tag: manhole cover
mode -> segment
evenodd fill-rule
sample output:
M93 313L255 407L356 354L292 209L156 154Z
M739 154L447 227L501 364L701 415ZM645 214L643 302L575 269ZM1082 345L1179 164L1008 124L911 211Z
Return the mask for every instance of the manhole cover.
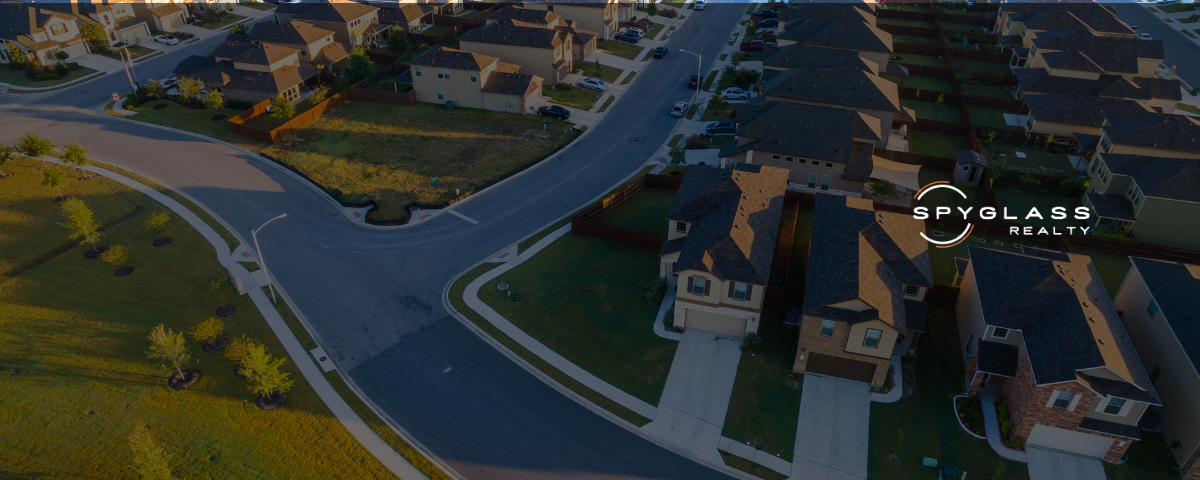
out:
M497 284L497 289L501 291L505 291L509 289L509 284L505 282L500 282L502 283Z
M645 142L645 139L642 137L633 137L629 139L629 142L635 144L641 144Z

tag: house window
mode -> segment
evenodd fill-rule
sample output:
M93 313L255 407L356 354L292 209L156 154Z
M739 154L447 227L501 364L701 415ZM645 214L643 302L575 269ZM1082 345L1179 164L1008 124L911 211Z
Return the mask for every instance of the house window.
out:
M691 293L702 296L706 295L705 289L707 282L704 278L698 277L692 277L692 289Z
M1075 395L1070 392L1060 391L1056 393L1051 406L1055 408L1064 409L1068 409Z
M443 91L440 87L436 89L437 98L440 100L442 100L444 99L443 95Z
M1107 153L1111 152L1113 149L1113 142L1109 136L1104 133L1100 141L1101 149L1102 152Z
M833 167L833 163L831 162L826 162L825 165L826 168L831 168ZM814 164L816 164L815 162Z
M916 285L904 285L904 296L912 296L914 297L918 295L920 291L920 287Z
M1033 129L1034 121L1034 117L1030 114L1027 119L1026 125L1028 129L1032 130Z
M829 186L831 179L831 177L827 175L823 176L822 175L822 179L821 190L825 191L829 190Z
M810 173L808 177L808 188L813 189L815 189L817 184L817 174L813 173Z
M1152 300L1147 307L1147 311L1150 316L1152 317L1158 312L1158 308L1156 302Z
M963 172L967 172L969 169L969 167L967 166L962 166L961 169Z
M836 326L836 322L832 320L823 320L820 332L820 335L826 337L832 337Z
M788 162L792 162L795 160L794 157L788 156L789 157L785 157L785 161Z
M1107 168L1105 163L1098 158L1097 165L1097 171L1098 175L1102 182L1108 183L1111 173Z
M419 66L414 66L413 69L415 76L421 76L421 70Z
M879 345L882 331L878 329L867 329L863 345L868 347L877 348Z
M676 223L676 232L685 233L687 230L687 226L686 222L679 221L677 222Z
M448 69L438 68L437 71L437 78L442 79L449 79L450 77L450 73Z
M1122 398L1112 397L1103 409L1103 413L1111 415L1119 415L1127 400Z
M473 72L472 72L470 76L470 80L472 83L476 83L477 81L477 74Z
M63 34L67 33L67 29L64 24L58 23L59 24L54 24L50 26L50 31L53 36L63 35Z
M1131 186L1129 193L1129 197L1131 201L1134 205L1138 205L1142 199L1143 195L1140 189L1136 183Z
M772 155L772 160L776 160L776 161L780 160L781 156L779 155Z
M733 282L733 291L732 298L740 300L747 300L748 290L748 284Z
M992 333L992 337L996 338L1005 339L1009 331L1007 328L995 327Z

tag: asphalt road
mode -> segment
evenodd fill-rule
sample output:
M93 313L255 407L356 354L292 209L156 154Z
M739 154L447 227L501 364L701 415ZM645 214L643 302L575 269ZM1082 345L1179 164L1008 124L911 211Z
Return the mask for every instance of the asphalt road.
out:
M557 392L508 359L448 314L442 303L442 290L455 275L597 196L640 167L669 136L677 121L666 114L671 103L691 97L685 79L696 70L693 56L676 53L650 63L600 124L560 155L455 207L457 211L479 221L476 225L446 214L409 229L374 231L351 223L312 186L257 157L208 140L94 115L92 110L112 92L129 90L124 75L115 75L36 100L0 94L0 141L8 142L27 130L38 131L64 143L74 139L90 148L94 159L125 168L183 192L211 209L248 239L248 230L285 211L289 217L273 223L258 236L271 271L316 329L326 347L378 406L459 474L471 479L651 478L678 479L727 478L722 474L660 447L608 421ZM687 12L691 18L668 42L671 50L687 49L702 53L708 65L724 43L745 6L712 4L703 12ZM204 54L221 39L208 39L137 67L141 79L164 77L187 54Z
M1138 26L1141 32L1149 33L1153 39L1163 41L1166 57L1164 62L1168 67L1177 66L1176 74L1188 84L1194 86L1200 86L1200 47L1156 17L1140 5L1128 3L1111 4L1116 7L1118 17L1130 25Z

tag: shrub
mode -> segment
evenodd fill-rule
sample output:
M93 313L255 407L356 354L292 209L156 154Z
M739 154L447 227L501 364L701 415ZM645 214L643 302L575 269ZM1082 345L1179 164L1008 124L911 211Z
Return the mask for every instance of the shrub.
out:
M565 82L559 82L558 84L554 86L554 89L558 90L569 91L572 87L569 83Z
M881 178L872 180L868 184L874 196L887 196L893 193L895 190L896 185L892 182Z
M234 99L230 99L225 102L225 107L227 108L243 110L251 108L253 105L251 102L238 100Z
M110 264L117 265L123 263L127 260L127 255L125 247L122 245L115 245L105 251L100 255L100 259L105 262Z
M70 74L71 70L68 66L62 63L57 63L54 68L56 74L60 76L65 76ZM66 53L61 51L57 53Z
M661 304L666 292L668 284L666 278L657 278L646 285L644 295L648 304L655 305Z
M194 326L189 332L195 340L201 342L210 343L218 338L222 334L224 326L223 322L219 319L211 316L210 318Z
M882 390L885 394L895 387L894 374L894 366L889 365Z
M1086 183L1081 179L1068 179L1060 183L1057 189L1057 193L1062 196L1069 197L1077 197L1083 194L1086 189Z
M696 134L690 136L685 139L687 149L699 149L704 148L708 146L708 140L704 136Z
M281 95L271 99L272 112L272 116L281 119L289 119L295 116L296 113L295 108L287 98Z
M143 224L144 230L156 232L164 228L170 217L166 211L161 211L147 217Z
M751 333L743 336L743 343L741 347L743 350L752 349L757 347L761 344L762 340L761 336L756 333Z
M223 94L218 91L212 91L205 95L204 104L205 108L212 109L220 109L224 107L224 103Z
M1025 175L1021 177L1019 183L1019 188L1027 192L1033 192L1039 190L1041 187L1042 182L1031 176Z
M731 56L731 62L733 65L737 65L746 57L742 52L734 52Z
M667 309L662 320L664 328L668 330L675 330L674 321L674 307Z
M678 12L673 9L666 8L661 11L660 15L667 18L675 18L678 16Z
M314 106L326 100L329 90L327 86L321 85L314 90L309 96L306 100L309 104L309 105Z

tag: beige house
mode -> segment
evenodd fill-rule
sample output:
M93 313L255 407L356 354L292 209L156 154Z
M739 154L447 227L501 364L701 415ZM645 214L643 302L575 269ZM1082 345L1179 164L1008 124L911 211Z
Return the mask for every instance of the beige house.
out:
M1089 257L1025 247L1023 254L973 247L968 248L969 259L955 308L969 394L992 395L991 390L996 388L1008 406L1012 437L1026 439L1026 446L1056 450L1117 463L1141 433L1139 423L1148 407L1162 404Z
M542 92L542 79L537 76L519 73L520 66L503 62L495 57L444 47L437 47L426 52L409 62L411 79L418 101L442 104L452 102L457 106L523 114L533 112Z
M622 7L622 3L617 0L571 1L560 0L552 2L524 2L524 8L532 10L543 10L553 12L569 21L577 23L581 28L598 34L601 40L609 40L616 36L619 30L619 22L628 20L631 9Z
M869 71L837 68L819 68L805 67L780 72L766 79L761 85L761 97L768 102L787 102L853 110L874 118L880 126L879 138L874 145L878 148L885 148L895 122L915 122L916 112L901 106L896 84Z
M817 193L798 345L793 371L802 374L810 373L834 376L869 383L875 389L884 385L893 354L907 354L926 324L925 294L933 285L927 242L920 236L925 224L909 215L875 211L871 200Z
M1097 153L1091 166L1089 188L1083 199L1083 204L1092 210L1088 223L1092 226L1118 232L1128 232L1141 242L1170 247L1200 250L1200 223L1194 220L1200 218L1200 160L1192 159L1155 157L1125 154Z
M173 73L181 77L191 77L201 80L209 90L221 91L227 100L231 99L255 103L281 96L294 102L300 99L300 90L305 81L317 75L317 70L302 66L299 59L299 50L292 48L268 44L231 40L218 45L210 56L191 56L181 61Z
M1091 95L1030 95L1024 99L1029 110L1024 128L1029 133L1052 134L1058 137L1074 137L1078 134L1098 136L1107 114L1155 114L1155 110L1144 104L1131 100L1102 97Z
M1159 41L1116 37L1096 36L1086 31L1076 30L1041 33L1033 42L1026 57L1026 68L1043 68L1051 75L1096 80L1103 74L1109 74L1133 77L1154 78L1156 69L1165 57L1163 43Z
M1200 332L1195 326L1196 313L1200 308L1200 266L1139 258L1131 258L1133 266L1113 301L1148 374L1150 381L1161 398L1162 407L1151 407L1150 411L1160 418L1162 431L1183 479L1200 480L1200 409L1195 408L1200 399Z
M1174 113L1176 107L1182 98L1180 81L1156 78L1128 77L1112 74L1102 74L1096 79L1090 79L1051 75L1047 70L1040 68L1013 68L1019 83L1016 97L1028 100L1032 97L1040 95L1086 95L1104 98L1134 101L1163 113Z
M1111 10L1109 6L1095 3L1062 4L1030 3L1009 3L1003 5L998 14L996 33L1002 36L1001 44L1028 49L1040 33L1079 30L1093 35L1120 38L1136 38L1136 33Z
M576 22L565 19L559 15L550 11L523 8L510 6L497 10L487 18L487 25L499 23L510 24L520 27L553 30L564 38L570 37L570 47L564 47L564 51L570 51L573 63L581 62L596 50L596 42L599 36L596 32L584 29ZM529 36L529 31L523 33Z
M104 30L109 46L119 43L135 43L143 40L152 41L149 23L145 20L137 17L132 3L103 1L91 3L76 2L66 3L51 3L39 4L40 8L53 10L72 15L80 28L84 25L97 25Z
M170 31L187 23L190 16L186 9L172 2L171 1L156 1L136 2L132 3L135 15L148 22L151 29L157 31Z
M432 21L433 9L429 7L413 3L383 2L371 2L371 5L380 7L379 16L379 23L386 25L392 25L400 27L405 31L411 33L419 33Z
M541 77L552 85L558 84L569 74L573 72L574 61L573 48L574 44L573 35L559 28L545 28L505 18L474 29L459 37L459 43L462 50L496 57L505 62L520 65L528 73ZM508 10L516 7L509 7L502 10Z
M0 39L6 44L11 43L30 58L41 64L52 65L58 61L54 54L60 51L66 52L71 59L89 54L88 46L81 36L76 19L72 14L14 4L0 4ZM5 45L0 45L0 62L7 63L11 61L9 48Z
M667 214L668 238L660 251L660 276L677 275L674 324L678 328L701 330L736 337L758 332L764 296L770 273L786 189L786 171L774 167L740 164L729 170L698 165L689 168Z
M349 54L350 49L346 44L334 41L334 32L314 26L304 21L294 20L285 24L261 23L256 24L246 37L247 41L295 49L299 51L299 61L306 66L321 69L340 68Z
M295 20L301 20L315 27L334 32L334 41L354 46L375 44L380 40L379 35L383 30L379 25L379 8L354 2L341 2L337 3L316 3L282 4L277 7L275 14L277 23L282 24Z

